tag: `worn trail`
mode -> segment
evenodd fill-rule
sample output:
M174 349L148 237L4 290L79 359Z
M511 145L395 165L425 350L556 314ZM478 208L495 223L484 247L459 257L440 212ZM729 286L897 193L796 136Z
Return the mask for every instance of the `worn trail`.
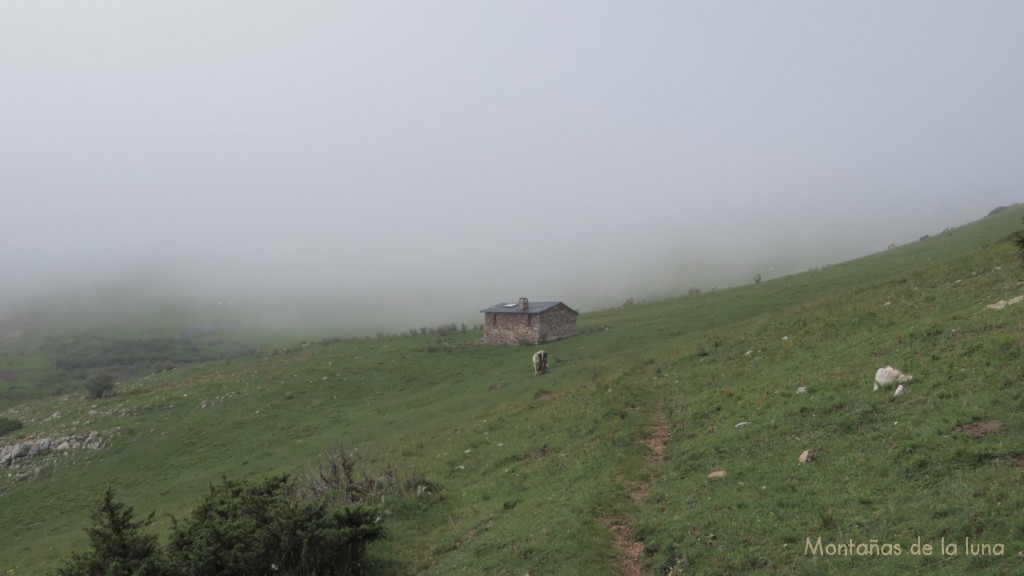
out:
M613 536L613 542L618 552L616 566L624 576L643 576L643 568L644 543L636 540L633 519L628 516L624 518L606 518L602 520ZM647 464L652 472L651 476L655 477L662 466L671 433L670 427L663 411L659 409L654 422L642 442L648 447ZM629 488L629 495L635 507L640 507L646 501L650 487L650 481L646 481Z

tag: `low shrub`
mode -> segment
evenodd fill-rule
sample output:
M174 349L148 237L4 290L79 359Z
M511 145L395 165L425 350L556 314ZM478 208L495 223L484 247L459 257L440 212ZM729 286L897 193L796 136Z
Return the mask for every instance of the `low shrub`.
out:
M19 429L23 427L23 423L20 421L15 419L4 417L0 417L0 436L2 436Z
M176 521L167 553L167 565L171 573L198 576L241 576L269 573L286 574L348 575L361 573L366 544L384 537L375 507L365 505L330 507L324 499L304 500L296 498L294 486L286 476L275 476L260 482L223 481L221 486L211 487L211 491L193 511L189 519L180 523Z
M116 384L113 376L107 373L103 373L94 377L87 382L85 386L88 393L91 398L98 399L113 395L116 390Z
M246 576L258 574L341 576L363 573L366 544L383 538L384 534L377 508L364 504L337 506L323 498L300 497L294 483L286 476L276 476L260 481L233 481L225 479L221 485L211 487L210 492L193 510L190 517L180 521L175 517L169 544L162 550L155 536L143 532L153 519L153 513L144 521L136 521L131 506L114 500L112 490L108 489L91 514L93 525L87 529L91 550L73 553L56 576L167 576L185 574L193 576Z

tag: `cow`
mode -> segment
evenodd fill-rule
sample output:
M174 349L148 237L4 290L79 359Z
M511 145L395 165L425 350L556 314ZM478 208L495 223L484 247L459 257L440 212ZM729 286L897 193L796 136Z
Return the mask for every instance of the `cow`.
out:
M547 352L543 350L540 350L533 355L533 364L535 372L535 375L540 375L547 372Z

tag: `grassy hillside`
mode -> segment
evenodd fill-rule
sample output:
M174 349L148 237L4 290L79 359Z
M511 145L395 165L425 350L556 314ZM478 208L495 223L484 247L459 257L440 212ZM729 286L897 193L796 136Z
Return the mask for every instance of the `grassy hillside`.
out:
M77 394L26 401L0 414L26 425L0 439L0 446L36 438L91 438L93 448L50 451L0 474L0 569L6 574L39 574L86 542L87 506L109 484L143 515L155 509L161 534L220 478L260 478L283 471L303 476L320 454L339 446L355 451L361 474L389 473L431 489L385 495L380 502L389 540L371 546L372 574L765 574L1020 573L1024 548L1024 361L1024 303L991 310L987 305L1024 294L1024 273L1008 235L1020 227L1023 208L1015 207L964 227L874 256L759 284L581 315L579 336L549 344L551 373L534 378L528 348L480 348L473 331L448 335L449 350L432 333L413 337L315 342L278 352L178 368L122 382L118 395L94 402ZM871 389L875 370L889 364L915 376L902 397ZM874 542L894 555L843 555L843 547ZM969 555L964 539L987 546L988 555ZM917 539L934 547L931 555L911 553ZM958 555L942 555L941 542L958 544ZM813 448L815 460L801 465L796 457Z

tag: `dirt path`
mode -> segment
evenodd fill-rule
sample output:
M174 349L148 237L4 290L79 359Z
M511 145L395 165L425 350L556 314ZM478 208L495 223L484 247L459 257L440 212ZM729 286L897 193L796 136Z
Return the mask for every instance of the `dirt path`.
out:
M616 521L606 517L603 522L613 535L613 543L619 554L615 562L616 566L624 576L644 576L642 564L644 547L643 543L635 540L632 523L628 521Z
M618 552L616 566L624 576L643 576L644 543L636 540L632 517L625 518L604 518L603 522L613 535L613 542ZM659 410L654 424L642 441L648 448L647 465L652 471L652 476L656 476L664 460L667 446L671 433L669 424L663 412ZM641 506L646 500L649 493L650 482L644 482L629 489L630 498L636 507Z

